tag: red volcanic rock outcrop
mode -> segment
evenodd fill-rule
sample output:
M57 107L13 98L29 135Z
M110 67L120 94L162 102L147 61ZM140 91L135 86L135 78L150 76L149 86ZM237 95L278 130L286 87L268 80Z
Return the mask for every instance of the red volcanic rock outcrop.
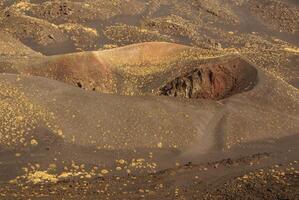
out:
M249 90L253 88L257 80L257 72L255 68L245 61L240 58L236 57L237 58L232 58L218 62L213 63L213 60L211 63L200 65L191 71L176 78L170 82L160 89L162 95L178 97L193 98L217 99L221 99L231 95L237 93Z

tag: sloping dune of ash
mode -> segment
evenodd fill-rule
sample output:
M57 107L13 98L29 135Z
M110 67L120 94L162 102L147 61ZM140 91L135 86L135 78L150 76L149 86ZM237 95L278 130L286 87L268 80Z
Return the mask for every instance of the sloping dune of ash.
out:
M299 199L299 145L299 4L294 0L248 0L168 0L92 0L60 1L36 0L16 1L0 0L0 200L31 199L45 200L60 199L227 199Z

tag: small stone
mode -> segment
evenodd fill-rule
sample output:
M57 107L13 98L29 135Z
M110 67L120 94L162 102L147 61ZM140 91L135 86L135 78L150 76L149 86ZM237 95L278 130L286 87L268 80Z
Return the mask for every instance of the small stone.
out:
M22 155L20 153L16 153L15 155L16 157L20 157Z
M163 144L161 142L157 144L158 149L159 148L162 148L163 146Z
M62 130L58 130L57 133L60 137L61 136L63 135L63 131Z
M248 179L249 178L248 175L244 175L243 178L244 179Z
M110 172L106 169L102 169L101 172L101 174L108 174Z
M34 146L38 145L38 144L37 140L33 139L32 139L30 143L33 147Z
M120 167L116 167L117 172L118 171L122 170L122 168Z
M117 161L119 162L117 163L121 164L125 164L125 160L123 159L121 159Z
M93 177L89 174L86 174L85 176L86 178L90 178Z

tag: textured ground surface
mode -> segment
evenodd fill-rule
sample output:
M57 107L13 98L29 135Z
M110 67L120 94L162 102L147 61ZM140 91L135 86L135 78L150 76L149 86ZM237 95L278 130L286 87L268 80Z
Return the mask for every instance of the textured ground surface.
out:
M0 0L0 199L202 199L299 199L299 151L298 147L299 113L299 5L296 0L125 0L86 0L64 1L28 0L21 1Z

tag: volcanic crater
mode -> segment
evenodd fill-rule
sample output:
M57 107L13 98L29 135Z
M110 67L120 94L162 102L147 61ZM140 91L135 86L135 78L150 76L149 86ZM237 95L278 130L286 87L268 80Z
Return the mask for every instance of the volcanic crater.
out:
M238 58L227 61L221 64L209 64L200 66L194 69L193 70L175 78L160 89L160 95L170 96L174 97L191 98L200 98L217 100L225 98L234 94L247 91L253 89L257 81L257 71L255 67L250 64L239 58Z

